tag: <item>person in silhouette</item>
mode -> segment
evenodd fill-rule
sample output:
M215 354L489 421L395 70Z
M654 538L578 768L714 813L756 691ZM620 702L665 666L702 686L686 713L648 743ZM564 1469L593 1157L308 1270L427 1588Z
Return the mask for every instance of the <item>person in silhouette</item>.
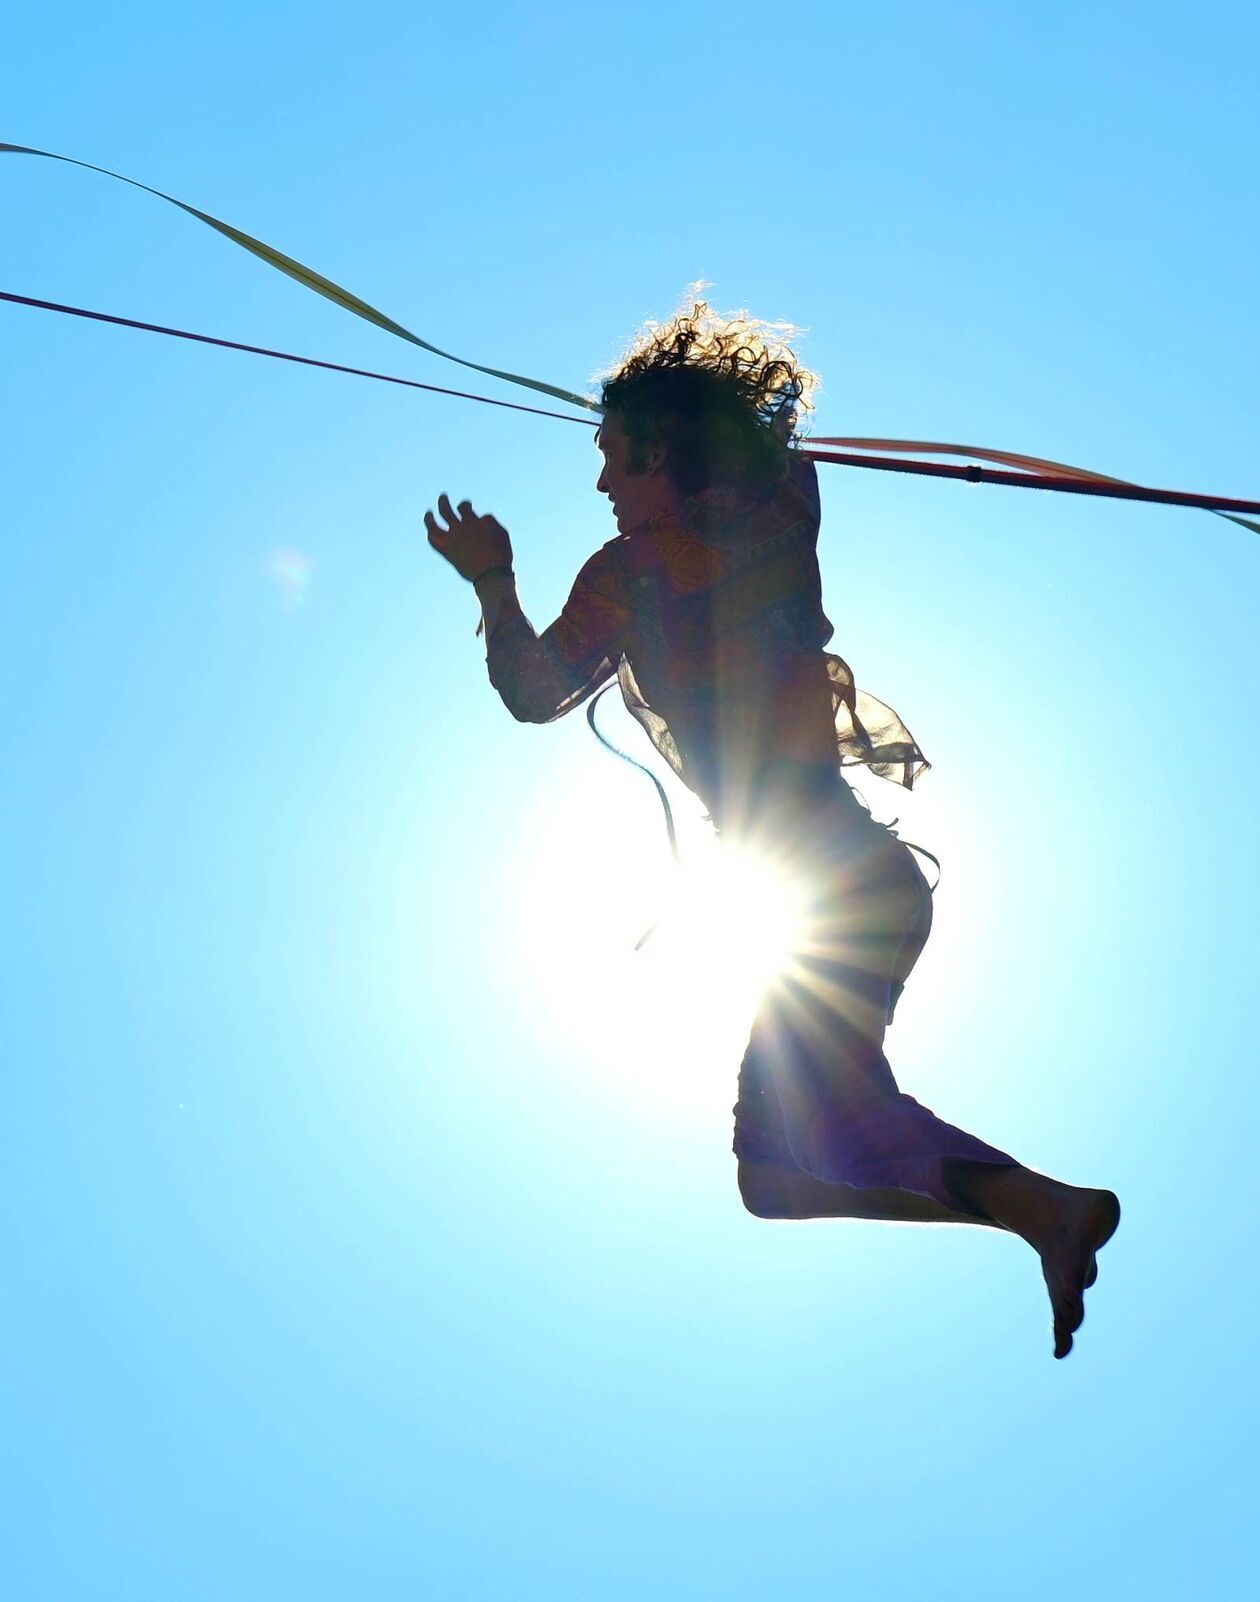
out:
M849 1218L989 1225L1015 1232L1038 1252L1052 1308L1055 1357L1069 1353L1102 1247L1120 1220L1115 1194L1050 1179L938 1117L899 1089L883 1050L885 1029L932 926L931 891L910 850L859 802L842 771L856 766L909 788L928 764L897 713L857 687L845 660L824 649L834 630L823 610L817 552L820 510L815 464L794 444L796 420L817 381L764 323L712 314L700 299L662 326L652 324L602 380L598 491L609 498L619 532L583 565L559 618L538 635L520 608L509 533L497 520L443 494L424 520L430 545L475 587L482 611L490 680L514 718L529 723L553 722L616 677L626 704L676 775L701 798L721 835L759 853L808 889L808 912L798 944L763 996L740 1069L734 1144L741 1198L753 1215L774 1219Z

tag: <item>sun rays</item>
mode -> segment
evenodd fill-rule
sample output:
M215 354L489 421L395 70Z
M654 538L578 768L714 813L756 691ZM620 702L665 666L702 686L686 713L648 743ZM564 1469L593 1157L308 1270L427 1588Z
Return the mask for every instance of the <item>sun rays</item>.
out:
M685 1100L728 1086L761 998L771 985L813 1000L805 1010L847 1005L844 992L817 972L826 939L817 917L817 888L767 853L720 842L704 828L684 830L682 866L671 866L650 807L635 793L584 774L530 829L515 889L517 938L534 1022L586 1061L590 1073L633 1077L650 1094Z

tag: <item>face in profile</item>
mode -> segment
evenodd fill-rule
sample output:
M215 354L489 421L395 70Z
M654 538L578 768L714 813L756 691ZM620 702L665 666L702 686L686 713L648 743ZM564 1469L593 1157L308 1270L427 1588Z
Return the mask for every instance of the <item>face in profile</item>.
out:
M605 414L597 433L596 443L603 456L603 464L596 486L599 492L609 496L620 533L628 532L656 512L674 510L678 501L677 493L665 469L665 446L653 446L646 451L641 469L635 473L630 466L632 444L614 413Z

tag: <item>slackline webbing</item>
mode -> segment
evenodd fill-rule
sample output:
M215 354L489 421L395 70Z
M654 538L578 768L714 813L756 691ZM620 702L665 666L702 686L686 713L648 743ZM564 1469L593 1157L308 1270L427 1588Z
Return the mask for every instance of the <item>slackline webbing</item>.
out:
M1193 493L1151 488L1041 459L987 448L936 443L830 437L811 438L810 446L858 446L889 451L919 450L939 453L982 457L990 461L1043 466L1046 472L999 472L989 468L887 458L828 449L803 448L801 453L815 461L886 471L928 475L970 481L1159 503L1216 511L1225 516L1230 511L1260 511L1260 502ZM342 364L21 295L0 290L0 300L116 325L460 398L472 400L592 427L590 420ZM1229 519L1260 534L1260 524L1235 516Z
M1235 515L1242 511L1260 512L1260 502L1185 492L1158 490L1060 463L981 448L936 443L823 437L812 439L805 451L812 459L856 467L933 476L1184 506L1207 510L1260 534L1260 523ZM602 416L603 407L590 396L461 358L440 349L346 289L254 236L162 191L94 164L32 147L0 142L0 152L53 160L107 176L163 200L200 221L267 264L374 326L429 352L504 381L522 385ZM4 293L6 300L191 339L419 388L439 387L256 347ZM991 468L915 461L890 461L872 451L904 454L912 450L991 461L1032 471L995 471ZM487 402L488 397L466 396Z

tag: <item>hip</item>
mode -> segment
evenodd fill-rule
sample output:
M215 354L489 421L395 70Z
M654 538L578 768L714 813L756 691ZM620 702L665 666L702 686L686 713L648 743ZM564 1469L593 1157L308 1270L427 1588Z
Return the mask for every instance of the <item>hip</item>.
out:
M741 852L747 851L796 887L810 924L844 925L886 937L913 932L924 941L932 919L932 889L912 849L860 804L837 768L776 764L744 811L718 825L721 838Z

